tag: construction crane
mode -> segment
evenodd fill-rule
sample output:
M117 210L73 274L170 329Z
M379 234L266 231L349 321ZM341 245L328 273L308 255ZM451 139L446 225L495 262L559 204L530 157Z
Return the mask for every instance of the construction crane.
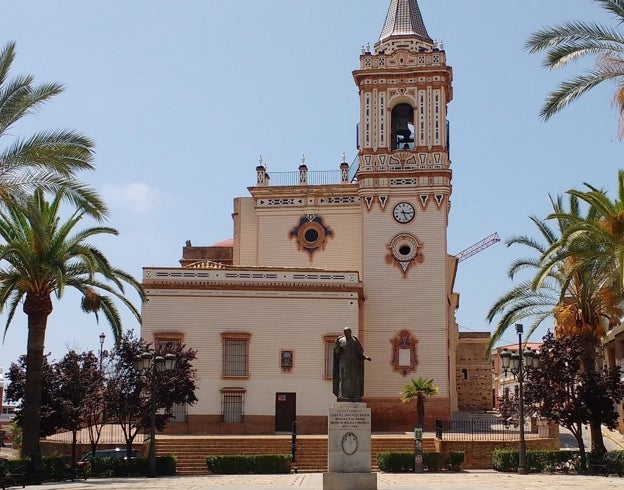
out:
M494 233L456 254L456 256L458 259L458 263L463 261L469 258L485 249L494 244L500 241L500 239L497 233Z

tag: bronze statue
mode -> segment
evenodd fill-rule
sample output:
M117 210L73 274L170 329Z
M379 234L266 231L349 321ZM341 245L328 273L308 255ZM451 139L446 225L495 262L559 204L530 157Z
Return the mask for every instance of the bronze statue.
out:
M339 402L341 401L356 402L361 401L364 391L364 360L372 360L364 354L363 349L357 337L352 335L351 328L347 327L344 330L344 335L339 337L336 341L334 346L333 367L333 392Z

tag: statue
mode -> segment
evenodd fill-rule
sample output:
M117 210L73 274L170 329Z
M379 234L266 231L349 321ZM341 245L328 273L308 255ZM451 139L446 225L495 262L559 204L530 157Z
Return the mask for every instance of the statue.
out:
M339 337L336 341L334 346L333 367L333 392L338 401L357 402L361 401L364 391L364 360L371 361L371 358L366 356L358 339L352 335L351 328L347 327L344 330L344 335Z

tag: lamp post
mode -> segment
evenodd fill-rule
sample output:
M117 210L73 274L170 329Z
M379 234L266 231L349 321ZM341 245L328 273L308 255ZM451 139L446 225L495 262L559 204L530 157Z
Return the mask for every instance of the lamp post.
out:
M147 476L151 478L156 477L156 447L155 443L156 423L156 391L157 385L156 380L158 373L173 370L176 364L177 359L175 354L170 353L163 356L157 356L153 351L148 351L136 356L134 363L137 370L149 374L151 383L150 384L150 436L148 458L148 467Z
M503 349L499 356L505 375L509 372L518 380L519 390L518 389L519 401L519 422L520 434L518 474L527 474L528 470L526 464L526 448L524 418L524 405L523 386L526 373L539 365L539 354L535 351L529 348L525 350L522 349L522 344L523 324L515 324L516 330L518 337L518 351L510 351L507 349Z
M100 347L99 356L99 366L100 372L102 371L103 357L103 346L105 341L106 335L102 332L99 336Z

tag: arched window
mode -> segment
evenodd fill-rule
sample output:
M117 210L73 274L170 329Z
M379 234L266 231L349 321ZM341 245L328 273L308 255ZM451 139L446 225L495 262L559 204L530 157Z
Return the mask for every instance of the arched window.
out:
M392 150L401 149L414 149L414 110L409 104L403 103L404 104L399 104L393 108L392 113L391 128L392 126L392 142L391 140Z
M468 373L467 369L462 369L461 372L461 379L463 380L467 380L468 378Z

